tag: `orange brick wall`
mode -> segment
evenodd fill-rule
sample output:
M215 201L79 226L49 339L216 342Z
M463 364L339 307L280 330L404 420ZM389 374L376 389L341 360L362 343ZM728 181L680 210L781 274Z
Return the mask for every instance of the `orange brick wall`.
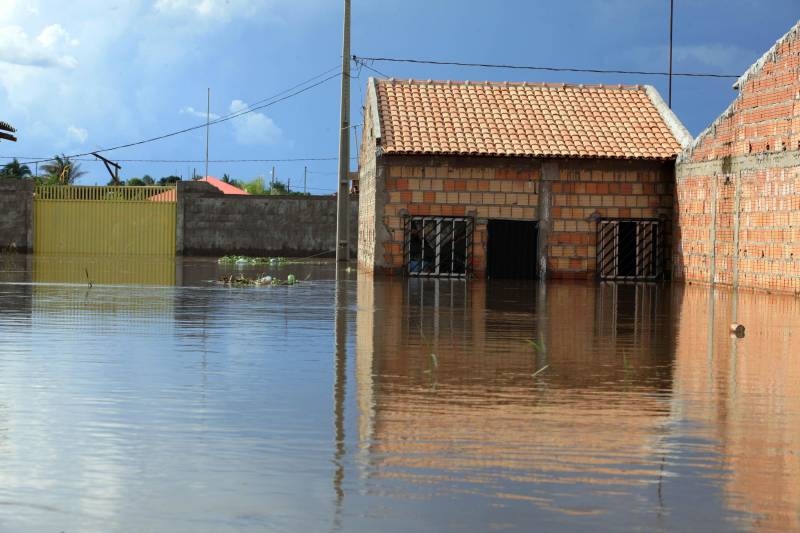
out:
M667 221L672 217L673 195L673 172L671 164L636 164L632 162L602 163L567 162L561 166L558 181L552 183L551 200L552 229L548 246L548 271L555 277L592 277L596 269L596 257L597 223L588 218L595 213L604 218L653 218L664 217Z
M760 289L800 292L800 37L797 25L739 81L740 94L728 109L682 154L676 168L676 197L677 235L673 269L677 279L731 285L738 282L741 286Z
M362 153L361 199L361 228L371 223L370 217L377 218L376 230L369 236L363 235L364 251L370 250L376 234L374 262L371 266L369 253L359 254L361 268L370 271L376 268L390 272L400 272L403 266L404 215L471 216L475 219L472 271L481 276L486 267L487 223L488 219L539 220L539 195L542 176L542 160L506 158L387 156L377 158L375 172L367 168L369 164ZM594 275L596 260L596 223L588 217L596 213L607 218L625 217L638 218L672 217L674 166L670 163L633 161L561 160L557 179L552 180L550 201L552 229L548 243L548 273L554 277L588 278ZM364 182L375 176L374 198L377 205L383 205L383 216L375 215L365 207L365 189L373 186Z

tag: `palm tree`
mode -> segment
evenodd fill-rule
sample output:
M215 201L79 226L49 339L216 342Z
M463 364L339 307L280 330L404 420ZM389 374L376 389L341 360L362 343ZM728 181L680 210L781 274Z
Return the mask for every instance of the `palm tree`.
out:
M29 166L24 164L20 164L16 158L4 166L0 170L0 178L24 179L33 175Z
M80 164L72 162L68 156L62 155L57 155L48 163L42 166L47 178L48 184L61 185L71 185L80 177L87 173L80 170Z

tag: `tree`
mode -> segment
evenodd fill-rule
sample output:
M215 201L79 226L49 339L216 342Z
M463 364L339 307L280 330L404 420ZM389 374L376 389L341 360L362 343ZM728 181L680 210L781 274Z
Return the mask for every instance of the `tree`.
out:
M179 181L181 181L181 178L173 175L171 176L162 177L159 181L159 185L164 186L173 184Z
M273 181L268 188L265 186L263 177L259 177L240 185L235 182L231 182L252 195L305 195L301 192L289 192L288 187L286 184L278 180Z
M153 178L149 175L145 174L142 178L142 181L144 185L150 186L154 185L155 182Z
M68 156L62 155L56 155L48 164L41 165L46 177L46 183L52 185L71 185L80 177L87 173L80 170L80 164L72 162Z
M29 166L24 164L20 164L16 158L4 166L0 170L0 178L25 179L33 176Z
M144 180L137 177L136 177L129 179L126 184L128 186L144 186L145 184Z
M243 189L245 188L245 184L239 180L231 178L229 174L225 173L224 175L223 173L222 181L226 183L230 184L238 188Z

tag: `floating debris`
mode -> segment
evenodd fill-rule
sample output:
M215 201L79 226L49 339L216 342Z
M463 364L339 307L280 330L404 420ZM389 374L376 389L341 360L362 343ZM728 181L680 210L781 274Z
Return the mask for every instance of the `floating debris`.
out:
M306 258L291 259L284 257L257 257L233 255L225 256L218 259L218 264L223 265L234 265L240 267L259 265L280 266L295 264L312 265L325 265L330 263L330 261L318 260L314 261L310 261Z
M233 287L253 287L266 286L289 285L294 285L298 283L297 279L293 274L289 274L286 280L282 280L278 278L267 275L254 278L250 278L240 274L241 275L229 275L220 277L217 282L222 285Z
M266 264L275 265L286 262L286 259L281 257L256 257L231 255L229 256L224 256L218 259L218 264L226 264L242 266L251 265L262 265Z
M543 372L549 368L549 365L546 365L544 366L532 374L532 377L535 377Z
M741 324L735 323L730 325L730 329L731 335L741 339L745 337L745 327Z

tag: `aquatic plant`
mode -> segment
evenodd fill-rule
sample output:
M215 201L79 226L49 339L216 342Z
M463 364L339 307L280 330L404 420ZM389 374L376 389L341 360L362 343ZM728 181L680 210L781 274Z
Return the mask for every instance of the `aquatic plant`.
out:
M280 257L256 257L236 255L227 255L229 256L224 256L218 259L219 264L251 265L272 264L278 264L285 263L287 259Z
M542 353L546 351L546 347L542 333L539 334L539 340L527 339L526 338L525 342L533 347L537 353Z
M282 280L268 275L264 275L252 278L241 275L236 276L232 274L220 277L217 282L220 284L232 287L252 287L267 286L290 285L294 285L300 283L293 274L289 274L286 280Z

